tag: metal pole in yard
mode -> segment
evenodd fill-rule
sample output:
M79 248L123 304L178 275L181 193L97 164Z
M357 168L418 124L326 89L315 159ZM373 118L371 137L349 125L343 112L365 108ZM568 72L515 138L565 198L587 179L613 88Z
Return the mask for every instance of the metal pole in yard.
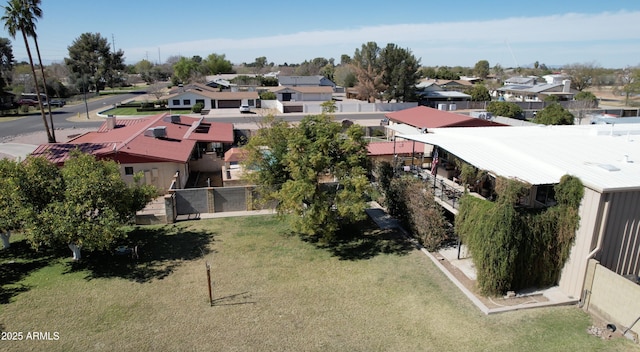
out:
M210 266L209 262L206 262L207 279L208 285L208 291L209 295L210 305L213 306L213 299L212 288L210 270Z

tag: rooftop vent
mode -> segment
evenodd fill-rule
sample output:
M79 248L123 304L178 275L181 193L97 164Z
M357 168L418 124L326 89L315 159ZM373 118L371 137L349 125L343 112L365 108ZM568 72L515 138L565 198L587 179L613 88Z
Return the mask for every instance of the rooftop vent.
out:
M145 131L144 136L158 138L162 138L167 136L166 131L166 126L159 126L155 127L149 128Z
M180 123L181 121L181 119L180 115L171 115L171 123Z

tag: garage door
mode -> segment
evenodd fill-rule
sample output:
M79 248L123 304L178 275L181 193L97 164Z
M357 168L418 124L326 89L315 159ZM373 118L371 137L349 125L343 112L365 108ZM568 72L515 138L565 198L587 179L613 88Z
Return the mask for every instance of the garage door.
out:
M239 108L241 104L241 100L218 100L218 108L222 109L225 108Z

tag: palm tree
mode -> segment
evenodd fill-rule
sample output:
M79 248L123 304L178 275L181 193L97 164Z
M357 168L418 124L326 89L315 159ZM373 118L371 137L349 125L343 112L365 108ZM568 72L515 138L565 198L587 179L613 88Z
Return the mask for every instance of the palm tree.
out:
M42 11L39 6L40 6L41 0L24 0L28 11L32 19L31 23L31 27L26 27L27 35L33 38L39 62L40 69L42 77L45 97L47 102L49 101L46 78L37 39L36 28L35 23L37 19L42 17ZM48 110L50 127L53 138L53 143L56 140L54 123L51 110L51 104L47 104Z
M7 6L4 7L5 11L4 17L0 18L5 24L5 28L11 37L15 39L18 30L21 32L23 37L33 76L38 100L39 106L49 143L55 143L55 139L49 127L44 111L35 69L27 36L30 32L34 32L34 20L28 3L23 0L9 0Z

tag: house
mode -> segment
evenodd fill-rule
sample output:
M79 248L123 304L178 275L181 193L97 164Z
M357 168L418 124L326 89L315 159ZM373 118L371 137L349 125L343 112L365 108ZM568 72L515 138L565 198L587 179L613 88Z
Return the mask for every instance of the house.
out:
M631 324L638 314L640 298L640 287L637 283L640 272L640 167L640 124L617 124L611 125L534 126L500 128L434 128L425 133L402 134L398 137L435 146L445 154L460 159L495 177L499 176L524 181L532 186L530 195L520 201L531 207L545 207L554 203L553 187L565 173L578 177L584 185L584 194L579 210L580 221L569 257L562 270L557 289L602 316L620 324ZM634 331L638 334L640 327L636 326Z
M239 91L235 92L229 91L220 91L219 89L200 84L196 84L186 87L182 87L182 89L174 90L167 96L162 98L167 100L169 109L191 109L196 103L202 103L205 110L218 109L238 108L242 105L247 105L253 107L257 106L259 96L257 92L253 91Z
M276 94L278 101L285 102L320 101L328 101L332 99L333 93L333 88L329 86L280 86L276 87L272 87L268 90Z
M420 80L416 86L419 89L424 89L428 87L436 87L441 88L436 90L452 91L463 92L473 86L472 82L468 80L453 80L433 79L428 78Z
M224 151L234 142L233 125L228 123L212 122L205 122L203 118L165 114L133 119L122 119L118 120L114 117L108 117L104 124L96 131L85 133L65 143L45 144L38 146L31 155L44 157L61 166L67 160L71 151L76 149L92 154L97 158L113 160L119 163L122 178L127 182L133 182L136 174L142 171L144 183L156 186L159 190L166 190L171 187L182 188L186 187L190 176L196 176L199 172L221 175L223 161L221 157Z
M538 77L536 76L529 76L525 77L521 76L514 76L509 78L508 78L504 81L504 85L517 85L532 86L537 84L538 82Z
M570 80L565 80L561 83L547 83L531 85L524 85L512 84L506 85L497 89L496 92L506 101L531 102L539 102L543 101L550 96L556 96L560 100L564 101L569 100L573 100L573 96L577 93L570 88L571 84Z
M313 76L278 76L278 81L280 86L297 87L328 87L335 88L336 84L329 79L321 75L317 75Z

